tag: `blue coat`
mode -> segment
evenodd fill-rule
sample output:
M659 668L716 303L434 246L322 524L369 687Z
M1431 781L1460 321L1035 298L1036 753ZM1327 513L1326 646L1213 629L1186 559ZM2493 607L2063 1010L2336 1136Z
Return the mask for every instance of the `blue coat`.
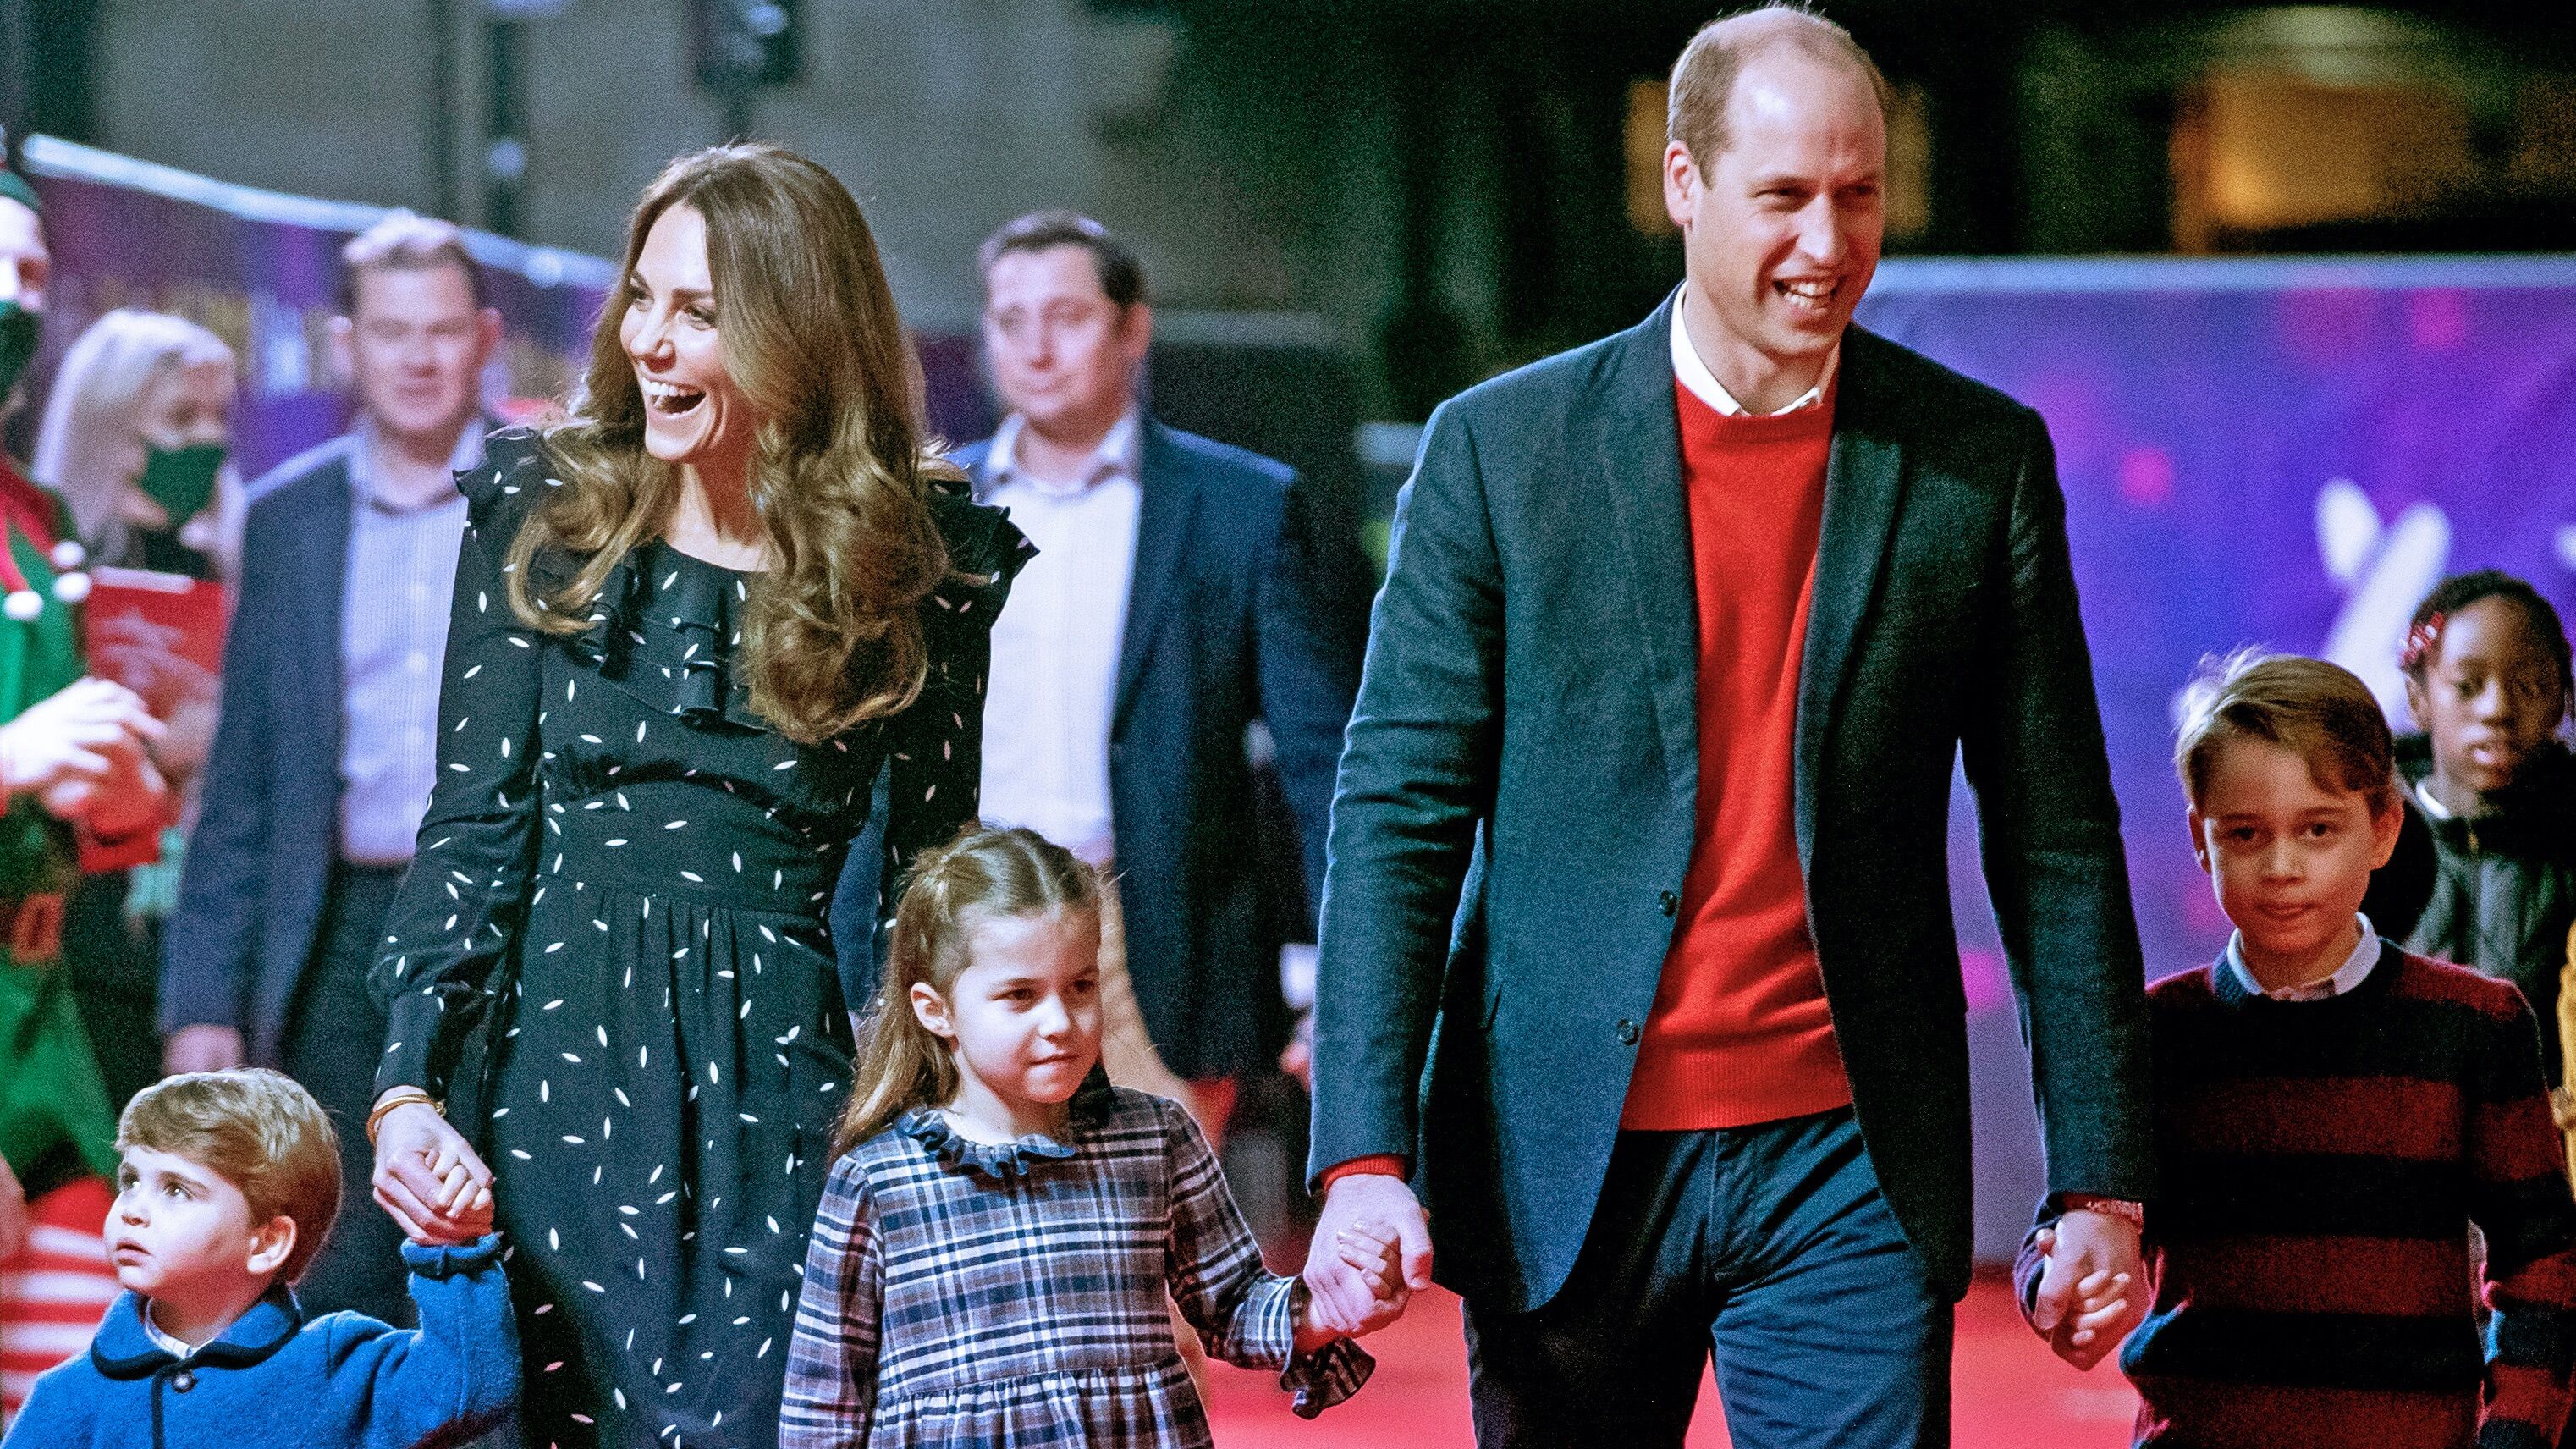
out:
M1300 836L1309 904L1321 886L1333 780L1358 676L1357 635L1334 622L1319 587L1326 547L1296 473L1276 461L1148 420L1140 436L1140 505L1128 610L1116 679L1109 753L1112 807L1129 968L1150 1034L1170 1068L1188 1078L1236 1074L1266 1066L1279 1048L1278 934L1262 923L1262 853L1253 849L1255 785L1244 744L1247 726L1259 719L1275 741L1278 778ZM990 488L988 439L955 453L982 498Z
M1388 1153L1414 1161L1446 1282L1498 1312L1543 1305L1567 1278L1594 1215L1695 843L1699 755L1698 621L1676 418L1668 303L1637 328L1481 384L1438 409L1403 494L1334 808L1320 947L1312 1168ZM1859 1126L1887 1201L1936 1285L1964 1292L1970 1255L1969 1061L1946 856L1954 761L1976 794L1983 862L2031 1055L2053 1189L2137 1199L2152 1195L2142 966L2050 440L2034 411L1857 327L1845 337L1796 709L1792 801L1808 920Z
M518 1399L518 1342L497 1236L467 1248L404 1247L421 1328L402 1331L360 1314L339 1311L308 1322L283 1284L274 1289L216 1339L182 1360L157 1346L142 1325L140 1299L130 1291L117 1299L87 1352L42 1375L4 1442L9 1449L408 1449L438 1435L438 1443L464 1443L503 1420Z

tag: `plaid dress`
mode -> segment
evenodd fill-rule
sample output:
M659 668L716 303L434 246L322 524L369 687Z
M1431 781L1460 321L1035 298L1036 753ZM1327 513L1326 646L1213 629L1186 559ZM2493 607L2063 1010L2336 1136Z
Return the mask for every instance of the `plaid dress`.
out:
M845 1155L833 1166L812 1235L788 1361L780 1449L973 1444L1004 1449L1067 1445L1210 1446L1209 1427L1172 1333L1166 1290L1212 1355L1246 1367L1275 1368L1307 1418L1356 1391L1375 1365L1354 1343L1340 1340L1310 1355L1293 1354L1297 1281L1269 1273L1197 1125L1172 1102L1111 1086L1097 1070L1072 1101L1070 1143L1034 1136L999 1145L968 1142L935 1111L914 1111Z

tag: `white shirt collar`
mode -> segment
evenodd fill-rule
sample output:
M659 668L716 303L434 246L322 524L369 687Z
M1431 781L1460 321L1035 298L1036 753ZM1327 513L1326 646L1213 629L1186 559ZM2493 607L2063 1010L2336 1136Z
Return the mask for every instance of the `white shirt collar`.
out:
M1089 463L1078 477L1066 483L1046 480L1018 469L1016 461L1017 444L1026 425L1024 416L1015 412L1006 418L996 432L988 454L989 486L997 488L1017 480L1050 495L1070 496L1115 477L1136 478L1140 466L1141 422L1139 411L1132 408L1115 423L1094 450Z
M350 456L351 476L360 499L388 512L413 512L387 505L378 492L370 463L381 432L370 415L361 411L352 430L354 444ZM449 467L451 474L467 473L482 464L489 421L478 411L464 425L450 454ZM427 505L431 510L463 502L461 492L452 497Z
M1682 299L1677 293L1672 305L1670 345L1674 371L1682 386L1723 416L1742 416L1748 411L1716 379L1689 338ZM1777 416L1819 406L1838 368L1839 347L1837 343L1814 387L1770 416Z
M2356 913L2361 937L2343 966L2323 981L2269 992L2262 988L2245 962L2241 950L2241 932L2231 935L2223 961L2249 995L2285 1001L2308 1001L2330 999L2353 991L2366 979L2382 955L2381 941L2368 916Z
M196 1351L192 1346L160 1329L153 1319L151 1301L146 1299L141 1302L140 1322L148 1338L160 1349L180 1359L184 1360Z

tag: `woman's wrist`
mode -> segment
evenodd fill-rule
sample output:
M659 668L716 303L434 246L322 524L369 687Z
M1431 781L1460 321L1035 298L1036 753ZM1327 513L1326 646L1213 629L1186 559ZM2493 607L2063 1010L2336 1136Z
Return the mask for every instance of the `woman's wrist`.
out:
M380 1094L367 1119L365 1129L371 1145L377 1138L381 1124L387 1116L405 1107L416 1105L427 1107L443 1116L443 1106L424 1089L416 1086L403 1085L390 1088Z

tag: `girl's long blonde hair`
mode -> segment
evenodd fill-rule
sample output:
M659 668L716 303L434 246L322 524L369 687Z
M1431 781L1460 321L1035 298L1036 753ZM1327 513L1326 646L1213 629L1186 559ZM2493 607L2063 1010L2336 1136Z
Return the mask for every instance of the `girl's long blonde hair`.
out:
M1092 866L1026 828L1000 829L974 824L948 843L919 855L897 907L888 955L875 999L861 1025L851 1093L832 1148L836 1156L873 1136L913 1108L947 1103L960 1086L949 1045L920 1022L909 999L913 984L926 984L948 999L958 975L970 964L969 942L975 930L988 921L1063 912L1098 915L1101 885Z
M761 413L749 484L775 563L750 586L741 656L752 708L792 740L814 743L909 706L926 679L927 657L917 608L949 568L926 495L929 476L963 476L923 448L916 365L866 221L848 191L823 167L772 144L732 144L680 156L647 188L631 220L621 268L595 331L591 358L569 419L546 430L545 450L561 480L519 530L509 556L508 599L529 626L562 635L581 632L602 586L621 559L665 526L679 497L680 472L643 451L644 401L620 334L638 257L654 221L675 205L703 216L722 352L728 372ZM560 582L532 576L531 561L551 549L579 560Z

